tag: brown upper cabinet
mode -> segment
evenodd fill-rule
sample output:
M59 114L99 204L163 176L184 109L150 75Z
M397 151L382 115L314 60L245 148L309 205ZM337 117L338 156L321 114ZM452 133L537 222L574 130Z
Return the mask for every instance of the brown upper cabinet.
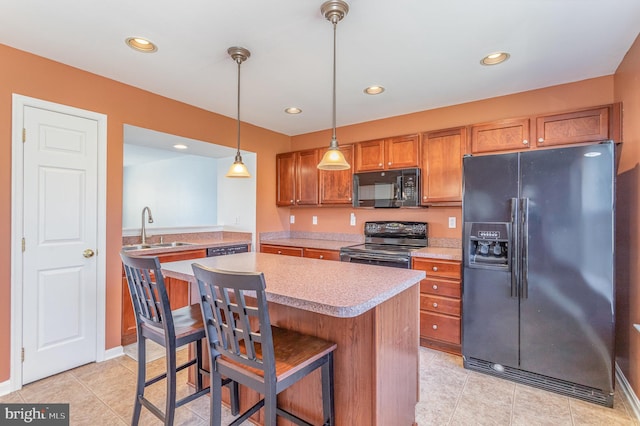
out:
M614 130L619 127L614 124L616 119L619 115L620 104L560 114L542 116L536 118L536 143L538 147L580 143L595 142L610 139L620 141L619 135Z
M528 118L502 120L471 126L471 153L475 154L508 151L517 151L571 144L590 143L610 139L616 141L621 141L621 103L614 104L567 112L550 114ZM534 125L533 129L529 129L530 123Z
M355 163L354 172L376 171L380 170L410 168L419 166L419 135L415 134L356 143L355 146Z
M332 171L320 170L319 175L320 182L319 187L319 203L323 205L339 205L343 204L348 205L352 204L353 179L352 174L354 165L353 162L353 145L342 145L340 148L346 160L352 166L347 170ZM318 157L322 158L326 149L318 149Z
M480 153L521 150L530 148L530 133L529 118L523 119L509 119L475 125L471 126L471 153Z
M281 206L306 205L318 205L318 172L317 165L319 161L318 149L307 150L278 154L276 156L276 192L276 205Z
M467 132L465 127L422 133L422 159L421 163L422 175L421 179L422 195L421 205L428 205L442 203L461 203L462 181L462 158L467 150Z

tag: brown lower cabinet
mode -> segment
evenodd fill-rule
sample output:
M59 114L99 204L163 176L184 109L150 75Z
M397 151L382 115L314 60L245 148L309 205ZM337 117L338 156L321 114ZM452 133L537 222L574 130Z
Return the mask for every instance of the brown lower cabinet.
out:
M128 345L137 341L137 335L135 318L127 281L123 268L122 281L122 316L121 343L123 346ZM165 278L165 284L170 301L171 309L174 310L189 305L189 283L184 281L173 278ZM158 255L160 262L166 262L202 258L206 257L206 249L198 249L196 250L188 250L163 254Z
M457 354L461 354L461 317L462 313L461 294L461 261L456 261L422 258L413 258L411 268L426 271L426 278L420 282L420 341L422 346Z
M260 249L261 253L267 253L301 257L314 258L319 259L339 261L340 259L339 251L335 250L296 247L265 244L261 244Z

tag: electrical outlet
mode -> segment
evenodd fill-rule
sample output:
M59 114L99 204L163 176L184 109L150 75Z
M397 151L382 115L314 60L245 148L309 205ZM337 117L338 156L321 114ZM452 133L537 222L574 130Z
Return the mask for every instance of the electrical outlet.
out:
M295 217L294 215L290 215L290 223L293 224L295 223Z
M313 225L317 225L318 222L317 217L318 216L312 216L312 223Z
M351 213L350 216L350 226L356 226L356 218L355 213Z
M451 228L456 228L456 217L449 217L448 220L448 227Z

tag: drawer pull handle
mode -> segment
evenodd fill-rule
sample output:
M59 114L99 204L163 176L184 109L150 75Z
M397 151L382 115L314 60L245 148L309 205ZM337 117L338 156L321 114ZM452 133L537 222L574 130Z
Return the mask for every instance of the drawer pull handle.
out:
M432 269L435 273L436 272L438 271L438 267L437 266L433 266Z
M439 327L435 324L433 324L432 327L434 330L437 330L438 328Z
M322 255L319 256L320 259L324 259L324 256Z
M438 285L435 284L432 286L433 290L437 290L438 289Z
M280 250L278 250L278 254L282 254L282 251Z
M433 305L434 308L437 308L438 307L438 303L434 302Z

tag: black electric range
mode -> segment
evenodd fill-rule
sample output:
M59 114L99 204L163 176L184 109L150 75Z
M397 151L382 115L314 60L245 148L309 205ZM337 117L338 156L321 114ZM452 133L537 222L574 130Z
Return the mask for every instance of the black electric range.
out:
M340 255L341 261L404 268L411 268L411 252L419 249L428 246L428 223L422 222L375 221L377 222L365 222L364 229L365 243L341 248Z

